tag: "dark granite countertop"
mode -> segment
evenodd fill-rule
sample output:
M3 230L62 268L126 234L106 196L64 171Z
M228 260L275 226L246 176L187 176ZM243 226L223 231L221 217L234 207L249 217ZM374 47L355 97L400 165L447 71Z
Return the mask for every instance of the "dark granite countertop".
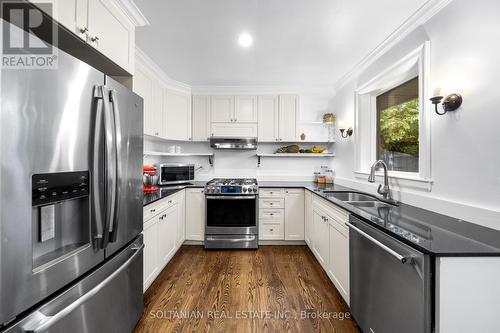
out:
M188 184L184 184L172 186L160 186L158 190L154 192L144 193L143 196L143 206L146 206L152 203L167 197L177 192L186 188L201 188L205 187L206 181L197 181Z
M398 206L390 209L373 209L372 214L346 203L331 196L326 191L351 191L363 193L349 188L336 185L320 185L310 182L273 182L263 181L259 183L259 187L305 188L359 217L365 222L379 229L416 249L433 256L500 256L500 231L475 224L427 210L402 203Z

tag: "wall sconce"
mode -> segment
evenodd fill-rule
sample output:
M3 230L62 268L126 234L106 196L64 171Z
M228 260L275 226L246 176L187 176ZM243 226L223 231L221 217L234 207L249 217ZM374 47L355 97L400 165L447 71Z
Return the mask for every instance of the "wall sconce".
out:
M340 122L339 125L339 129L342 138L346 138L352 136L353 132L353 128L352 127L346 128L347 126L342 122Z
M454 111L458 109L461 105L463 100L461 95L456 93L452 93L445 98L440 94L440 89L436 89L434 92L434 97L430 98L431 102L435 105L435 112L439 115L443 115L450 111ZM443 107L444 112L438 112L438 104L442 104L442 109Z

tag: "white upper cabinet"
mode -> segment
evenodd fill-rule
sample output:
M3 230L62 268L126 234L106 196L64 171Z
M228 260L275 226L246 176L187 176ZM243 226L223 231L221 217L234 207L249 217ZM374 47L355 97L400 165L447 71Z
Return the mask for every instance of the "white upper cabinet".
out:
M191 98L189 94L172 90L168 88L164 90L164 111L165 119L164 123L165 129L165 133L164 138L175 140L181 140L186 141L191 139Z
M258 142L273 142L278 141L279 137L279 129L278 125L279 121L279 111L278 96L274 95L267 96L258 96Z
M234 96L212 96L211 101L211 122L214 123L214 122L229 123L233 122L234 116Z
M285 240L304 240L304 191L303 189L285 189Z
M250 123L213 123L212 121L211 128L211 136L218 137L231 137L238 138L257 137L257 125Z
M210 136L210 114L211 100L210 96L193 96L192 101L192 141L207 141Z
M135 42L135 26L117 5L113 0L53 0L53 9L51 14L54 19L95 48L115 63L130 73L134 74ZM45 2L41 0L33 0L32 3Z
M153 108L153 92L154 80L141 66L137 66L133 80L133 91L144 99L144 134L155 136L160 134L155 125L158 121L156 118L156 115Z
M247 122L252 123L256 123L258 118L257 97L253 96L235 96L235 109L234 113L233 122L238 122L242 123Z
M87 42L131 74L134 70L135 38L135 26L130 22L112 0L88 0L88 14L87 19L88 37Z
M297 124L298 102L298 95L279 95L279 141L297 141Z

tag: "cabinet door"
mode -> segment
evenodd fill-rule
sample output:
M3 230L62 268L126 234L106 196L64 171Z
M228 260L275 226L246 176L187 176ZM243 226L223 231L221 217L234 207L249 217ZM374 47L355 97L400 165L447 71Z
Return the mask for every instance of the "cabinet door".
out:
M336 225L330 224L329 227L329 255L328 274L332 280L337 289L343 297L347 304L349 305L349 242L348 236L349 234L347 229Z
M159 231L158 233L159 225L159 216L155 216L144 224L144 232L143 230L144 241L143 270L143 290L145 291L151 284L159 273L159 269L160 267L158 254L159 250Z
M161 263L160 267L164 267L175 253L178 223L178 206L179 205L175 204L160 214L160 226L158 231L159 235L159 259Z
M329 231L327 222L325 220L325 215L321 209L314 208L313 213L313 228L314 232L313 241L313 250L316 255L318 260L324 269L326 270L328 262L329 244Z
M186 239L196 241L204 241L205 214L205 209L206 205L204 191L203 189L194 188L192 189L186 189Z
M176 198L175 198L178 208L177 232L176 249L177 249L184 243L185 239L185 216L186 218L185 211L186 204L185 199L185 191L183 190L176 194Z
M304 189L285 189L285 240L304 240Z
M210 96L193 96L192 101L192 141L208 141L210 134Z
M233 137L237 138L239 137L244 138L253 137L257 137L257 124L247 123L249 124L241 123L213 123L212 121L211 128L211 136L220 137Z
M305 191L305 205L304 210L305 218L304 233L305 233L304 237L306 242L309 246L311 249L312 243L311 244L312 218L312 196L311 192L307 191Z
M258 141L263 142L273 142L278 141L279 137L279 113L278 96L270 95L272 96L259 96L258 101Z
M257 97L253 96L235 96L235 109L234 122L244 123L247 122L253 123L257 122L258 115L257 108Z
M234 121L234 96L211 96L211 123L215 122L230 123Z
M295 95L280 95L279 100L279 135L280 141L295 141L297 138L296 130L297 124L298 102L298 97Z
M152 87L151 115L151 127L154 136L166 138L166 128L165 124L166 122L166 118L164 110L164 89L157 79L153 77L152 82L153 82Z
M165 138L175 140L181 140L188 141L191 137L191 110L190 95L186 93L176 91L166 88L164 98L165 130Z
M87 41L110 59L130 73L133 73L135 45L135 26L130 22L113 1L109 0L88 0L88 23L89 37Z
M154 115L152 102L153 98L153 80L139 65L136 69L135 74L133 78L133 91L144 99L144 134L151 135L155 135L155 115Z

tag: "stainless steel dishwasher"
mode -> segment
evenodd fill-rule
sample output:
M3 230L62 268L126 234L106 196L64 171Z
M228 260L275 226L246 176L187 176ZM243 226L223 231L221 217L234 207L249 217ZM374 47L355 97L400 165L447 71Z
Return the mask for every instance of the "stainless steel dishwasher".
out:
M431 299L431 257L426 255L373 227L351 215L349 225L350 271L350 303L351 313L364 333L430 333L432 328Z

